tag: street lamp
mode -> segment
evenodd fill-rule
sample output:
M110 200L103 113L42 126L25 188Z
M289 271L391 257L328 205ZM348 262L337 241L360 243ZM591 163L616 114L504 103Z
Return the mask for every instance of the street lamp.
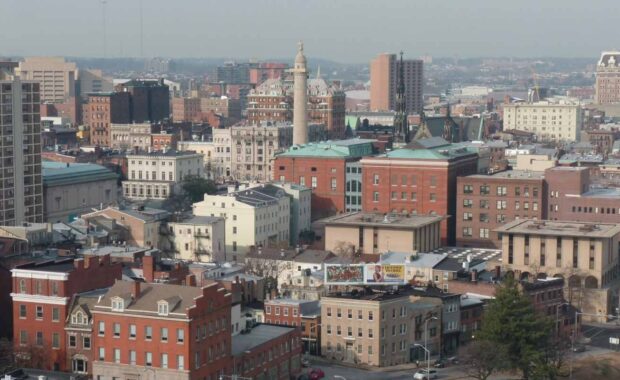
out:
M574 350L574 344L576 337L576 333L578 317L579 315L583 315L597 317L613 318L616 316L603 314L584 313L576 311L575 314L575 318L573 328L573 332L571 342L571 357L569 371L569 378L572 379L573 372Z
M431 320L439 320L439 318L435 316L431 316L425 320L425 341L424 346L427 347L428 347L428 322ZM428 354L427 363L430 370L430 355L431 357L430 351L428 351Z
M430 378L430 352L427 348L426 346L419 344L414 344L414 346L422 348L426 353L428 356L427 364L427 368L426 379L424 380L429 380Z
M559 336L560 326L558 319L559 320L559 309L565 306L570 306L570 303L566 302L565 302L558 305L557 304L556 311L556 317L555 321L556 325L556 335Z
M315 355L318 356L318 344L319 340L318 331L318 327L322 326L322 324L320 322L319 324L315 324L311 325L310 330L310 340L312 337L312 332L313 328L316 332L315 353ZM309 345L311 344L311 340L309 343ZM310 346L308 352L309 351L310 353Z

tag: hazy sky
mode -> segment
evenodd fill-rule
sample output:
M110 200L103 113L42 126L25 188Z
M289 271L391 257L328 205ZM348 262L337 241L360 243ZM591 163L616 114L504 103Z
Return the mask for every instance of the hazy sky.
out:
M486 56L553 56L598 58L600 51L620 46L620 33L617 29L617 19L620 8L620 0L302 0L142 0L144 27L144 56L248 58L294 57L297 40L304 39L307 55L345 62L366 62L379 52L404 50L409 57L424 55L469 57ZM102 0L0 0L0 55L45 55L104 56ZM140 56L140 0L106 0L107 52L108 57Z

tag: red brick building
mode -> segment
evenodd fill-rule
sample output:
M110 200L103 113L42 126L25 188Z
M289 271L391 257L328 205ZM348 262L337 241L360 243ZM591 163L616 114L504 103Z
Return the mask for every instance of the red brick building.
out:
M304 352L310 352L317 355L317 350L320 350L320 307L318 301L302 300L298 300L287 298L279 298L269 300L264 302L265 322L271 324L298 327L301 333Z
M458 144L451 144L440 138L430 138L413 142L406 148L395 150L379 156L365 158L361 159L363 192L363 211L370 212L413 214L426 214L448 216L441 224L441 239L443 245L454 245L456 225L457 176L473 174L477 172L478 155Z
M176 149L177 145L177 137L173 134L169 134L165 132L160 133L151 134L152 146L153 150L160 151L166 149Z
M586 167L556 167L545 170L545 178L548 188L548 220L558 220L601 223L620 223L620 190L613 188L594 187L590 175L590 169Z
M359 162L361 157L371 155L373 151L373 140L350 139L323 143L309 144L302 146L293 146L283 153L277 155L274 164L274 179L283 182L289 182L312 188L312 220L347 211L357 211L361 208L362 200L362 177Z
M65 331L65 322L70 307L69 302L74 294L110 286L115 280L121 278L121 263L112 264L108 255L101 257L90 257L83 259L69 259L24 265L12 270L13 280L13 313L14 335L13 339L15 352L26 360L27 366L64 371L70 370L66 357L67 337Z
M232 373L244 377L259 380L288 380L297 376L301 370L301 356L302 348L299 328L261 324L252 328L249 332L234 336L232 345L233 365Z
M95 359L93 365L93 378L140 378L150 371L153 379L217 379L220 374L230 373L231 333L231 303L230 294L216 284L202 288L167 284L150 284L126 281L117 281L94 307L93 318Z
M201 98L196 98L181 97L177 98L172 98L172 118L174 122L199 122L202 120L201 109Z
M496 232L494 232L495 228L519 218L535 218L541 220L546 219L547 214L546 210L547 190L543 172L509 170L489 175L474 175L458 177L456 189L457 195L456 227L456 244L460 246L497 248L501 248L501 240Z
M263 62L249 68L249 82L255 85L258 85L269 79L277 79L281 78L289 67L286 63L267 62Z
M125 124L131 122L130 105L130 98L129 93L122 92L111 92L107 93L97 93L89 94L87 103L83 107L83 120L84 124L90 127L90 145L109 146L111 142L110 125L111 123Z

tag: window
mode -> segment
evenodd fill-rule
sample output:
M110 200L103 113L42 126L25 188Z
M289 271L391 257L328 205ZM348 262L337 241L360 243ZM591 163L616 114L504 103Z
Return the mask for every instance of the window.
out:
M52 321L57 322L60 320L60 312L59 308L54 307L53 309L52 307Z
M150 326L145 326L145 339L150 340L152 339L152 327Z
M373 195L373 202L378 202L379 200L379 192L374 192Z
M411 192L411 200L413 201L417 201L417 192Z
M472 221L473 219L473 214L470 212L465 212L463 215L463 220L466 221Z
M99 347L99 353L98 357L100 361L105 361L105 348L103 347Z
M27 316L27 309L26 305L23 305L23 304L19 306L19 317L22 318L26 318Z
M463 199L463 207L466 208L471 208L473 205L473 201L470 199Z
M473 192L473 186L471 185L464 185L463 188L463 193L466 194L472 194Z
M20 279L19 282L19 292L22 293L22 294L27 292L26 281L25 279Z
M480 208L483 209L488 209L489 207L489 201L487 200L480 200Z
M120 349L116 348L114 350L114 362L116 363L120 363L121 361L121 353Z
M184 330L182 329L177 329L177 343L183 343L184 341Z
M337 187L337 179L335 178L331 178L331 189L332 191L336 191Z
M134 350L130 350L129 353L129 364L134 365L136 365L136 351Z
M160 335L162 343L163 342L167 342L168 340L168 328L164 327L163 326L160 330Z
M161 368L168 368L168 354L166 353L162 353L161 355L161 359L160 364Z
M76 373L87 373L88 369L88 362L84 359L80 358L76 358L72 360L72 371Z
M77 345L77 337L74 335L69 335L69 340L68 344L70 348L75 348Z
M327 307L327 309L326 313L328 317L331 317L332 315L331 307Z
M480 195L488 195L490 192L490 186L488 185L481 185L480 188Z
M430 176L430 186L432 187L436 187L437 185L437 177L435 176Z
M114 323L113 326L113 333L114 337L120 337L121 329L120 323Z
M36 319L43 319L43 307L41 306L36 306Z
M507 187L505 186L497 186L496 193L499 196L506 196L507 194Z
M312 178L311 176L311 187L313 188L317 188L317 177L313 176Z
M368 320L373 320L374 316L373 318L373 313L374 312L370 311L368 313Z
M111 302L112 306L112 311L121 311L121 313L124 309L124 302L122 299L118 298L114 298Z
M158 315L165 316L167 316L169 311L169 306L167 302L163 301L158 303ZM234 231L237 228L233 228Z
M362 337L363 335L363 330L362 328L358 328L358 337Z
M434 193L430 193L429 198L431 202L435 202L436 200L436 194Z
M180 370L184 370L184 355L177 355L177 369Z
M130 324L129 327L129 338L131 339L135 339L136 337L136 325L134 324Z
M373 329L368 329L368 338L371 338L372 340L373 336Z
M500 210L507 209L507 201L498 200L496 203L497 209Z
M104 336L105 334L105 323L103 321L99 321L98 334L100 336Z
M487 213L480 213L479 216L479 221L484 223L488 223L489 221L489 217Z
M20 333L20 344L22 345L26 345L28 342L28 335L27 331L23 330L21 330Z
M83 336L83 348L86 349L90 349L91 347L91 340L90 336Z
M374 174L373 177L373 183L374 185L378 185L379 183L379 174Z
M462 236L465 237L472 237L472 228L470 227L464 227L462 230Z
M489 237L489 229L487 228L480 228L480 238L488 239Z
M152 366L152 353L150 352L146 352L145 355L145 365L148 366Z
M357 315L358 320L362 320L363 319L363 315L362 310L358 310Z

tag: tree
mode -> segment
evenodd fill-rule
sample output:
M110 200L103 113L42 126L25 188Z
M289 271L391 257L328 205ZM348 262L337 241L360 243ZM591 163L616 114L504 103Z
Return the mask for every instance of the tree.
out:
M315 232L311 229L305 229L299 232L299 242L302 244L308 244L310 245L314 243L315 239Z
M475 340L461 349L461 356L466 367L466 371L467 375L475 379L482 380L486 380L497 370L505 367L507 359L503 347L499 347L487 340Z
M214 194L217 192L217 188L215 184L212 180L207 179L197 176L191 175L184 178L181 186L186 195L188 196L192 203L198 202L204 200L204 194Z
M334 247L333 252L338 256L353 259L355 255L355 245L349 242L339 241L337 241Z
M482 328L479 335L482 339L505 351L507 359L506 364L507 368L520 371L524 379L530 379L536 367L537 371L542 367L542 363L546 363L545 354L554 331L550 319L537 315L530 300L521 293L517 282L512 276L508 276L496 292L495 299L490 302L484 317Z

